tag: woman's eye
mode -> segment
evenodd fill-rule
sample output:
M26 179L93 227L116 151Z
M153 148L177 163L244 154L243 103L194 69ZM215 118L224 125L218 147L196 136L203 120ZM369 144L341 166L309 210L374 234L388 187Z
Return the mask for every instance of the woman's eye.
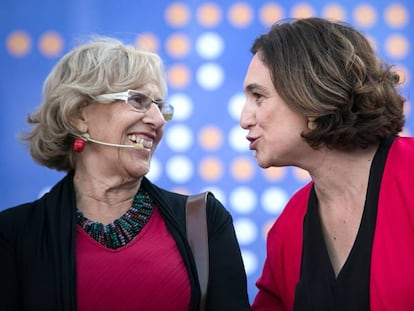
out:
M255 99L259 99L263 96L262 95L258 93L254 93L252 94Z
M259 93L252 93L252 95L254 98L256 102L260 102L263 97L263 95Z
M137 108L145 108L148 104L148 97L147 97L143 95L134 95L136 96L131 96L128 100L129 103L133 106Z

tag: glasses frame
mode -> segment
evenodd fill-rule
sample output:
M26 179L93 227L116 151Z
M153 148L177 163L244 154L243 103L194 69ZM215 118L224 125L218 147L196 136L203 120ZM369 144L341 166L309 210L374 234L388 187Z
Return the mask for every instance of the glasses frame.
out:
M172 119L174 111L174 107L170 104L160 100L155 100L143 92L136 90L128 89L127 91L112 93L98 95L93 97L96 101L109 103L118 100L124 101L124 103L132 107L136 110L140 112L146 112L150 109L153 102L158 108L166 121L170 121ZM129 99L134 95L139 95L148 98L148 104L140 109L129 103Z

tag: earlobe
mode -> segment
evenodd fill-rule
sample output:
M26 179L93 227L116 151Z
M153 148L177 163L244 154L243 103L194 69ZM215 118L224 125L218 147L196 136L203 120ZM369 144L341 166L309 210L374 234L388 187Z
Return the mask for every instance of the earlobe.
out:
M307 126L309 130L315 130L317 127L317 122L315 120L317 119L314 117L308 117L308 121Z

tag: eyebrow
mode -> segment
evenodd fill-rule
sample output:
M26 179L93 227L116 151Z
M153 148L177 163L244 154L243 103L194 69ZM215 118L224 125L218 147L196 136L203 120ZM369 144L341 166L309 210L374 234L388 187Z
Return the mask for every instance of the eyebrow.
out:
M261 92L266 92L267 90L267 88L256 83L254 83L247 85L245 88L245 92L248 93L252 93L256 90L263 91Z

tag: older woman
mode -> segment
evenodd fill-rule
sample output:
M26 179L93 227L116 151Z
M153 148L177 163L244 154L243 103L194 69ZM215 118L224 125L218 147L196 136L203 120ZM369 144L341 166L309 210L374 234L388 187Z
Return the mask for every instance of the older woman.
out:
M312 180L293 196L269 232L267 240L267 255L262 274L257 283L259 291L251 308L256 311L289 310L414 310L414 194L412 190L414 171L414 138L398 136L404 125L403 106L404 100L398 92L399 77L390 66L380 61L364 36L349 25L318 18L307 18L275 24L268 33L256 38L252 48L253 55L245 79L246 102L241 115L241 126L248 131L247 137L260 167L296 166L309 172Z
M44 100L38 111L28 118L34 129L23 137L29 144L32 157L41 164L49 168L69 173L48 192L38 200L5 210L0 215L0 310L143 310L147 311L198 310L200 303L200 289L193 255L186 237L185 222L185 204L187 196L166 191L151 183L145 176L149 170L152 156L163 134L164 125L172 116L173 108L164 101L166 94L166 84L161 60L157 55L139 50L110 38L97 38L91 42L77 47L64 56L51 72L44 85ZM207 310L249 310L244 269L230 214L211 194L207 201L208 238L210 242L210 268Z

